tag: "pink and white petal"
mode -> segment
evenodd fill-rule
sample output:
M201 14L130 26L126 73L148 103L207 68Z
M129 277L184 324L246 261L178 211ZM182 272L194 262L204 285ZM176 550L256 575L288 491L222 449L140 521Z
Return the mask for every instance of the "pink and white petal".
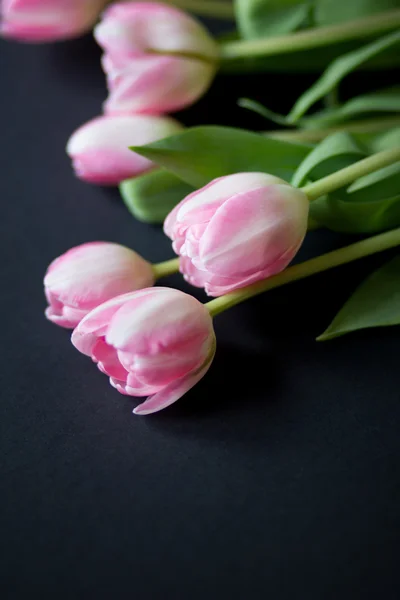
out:
M132 53L139 53L149 50L155 50L159 52L175 52L199 54L211 58L218 58L218 47L206 30L199 22L178 8L157 2L128 2L114 4L105 11L102 22L95 29L95 37L98 43L105 49L113 52Z
M208 280L209 274L204 270L199 269L195 266L190 258L186 257L180 257L180 271L184 276L185 280L195 287L203 288Z
M238 173L231 175L221 177L214 180L199 190L192 193L178 206L180 207L176 214L176 221L188 225L204 223L209 221L212 217L217 209L233 196L243 193L247 193L277 182L284 183L281 179L262 173L255 172L253 173Z
M178 347L187 340L206 332L212 331L212 320L206 308L193 297L178 290L167 288L156 287L145 299L135 298L125 304L114 316L107 331L107 342L120 350L127 351L133 354L156 354L165 350L171 351L174 347Z
M99 338L92 350L92 359L97 362L100 370L105 374L109 376L122 381L127 381L128 373L124 368L118 358L117 351L106 343L103 338Z
M196 101L208 88L215 74L215 68L212 64L200 60L169 56L151 55L136 57L125 69L118 71L118 76L114 75L109 83L110 94L104 105L104 112L108 115L127 115L131 114L144 115L159 115L178 110Z
M70 329L74 328L76 325L76 323L72 322L65 317L65 316L54 313L53 309L49 306L45 311L45 315L48 320L57 325L65 328Z
M129 396L137 397L148 396L149 394L153 394L159 391L160 387L149 386L145 386L139 382L136 381L135 377L129 373L127 382L111 377L110 382L111 386L115 388L119 393Z
M131 292L117 296L107 301L95 308L83 319L79 325L79 332L83 334L96 334L97 337L101 337L105 335L109 324L114 315L123 305L131 300L139 298L151 294L154 290L160 288L144 288L144 289Z
M146 415L158 412L174 403L178 400L201 380L210 368L212 361L212 357L208 363L198 372L189 374L178 380L170 383L159 392L149 398L134 409L133 413L137 415Z
M148 386L165 386L173 380L179 379L188 373L198 369L204 362L210 351L214 337L209 334L206 339L203 334L185 342L178 349L174 351L161 352L155 355L147 356L136 355L132 366L132 370L137 380Z
M203 267L216 274L233 278L249 275L255 271L263 270L276 261L287 249L288 245L292 245L293 235L292 217L282 202L280 191L275 188L289 186L273 186L234 196L218 209L209 224L201 240L199 250L199 258ZM306 232L302 225L301 240Z
M81 320L87 315L88 311L86 310L81 310L73 307L65 306L64 305L63 311L63 315L69 320L75 324L74 326L78 325Z
M146 172L153 167L153 163L149 160L129 150L128 147L122 147L118 149L96 149L88 150L80 155L76 155L72 161L73 168L77 177L89 183L105 186L116 186L125 179L129 179Z
M130 395L126 390L126 383L117 379L110 377L109 382L110 380L110 385L120 393L120 394L128 396Z
M138 292L133 292L119 296L108 301L99 306L86 315L72 333L71 340L72 344L82 353L91 357L93 348L99 338L104 337L108 327L109 322L112 316L125 302L131 298L133 294L140 294L146 290L141 290Z

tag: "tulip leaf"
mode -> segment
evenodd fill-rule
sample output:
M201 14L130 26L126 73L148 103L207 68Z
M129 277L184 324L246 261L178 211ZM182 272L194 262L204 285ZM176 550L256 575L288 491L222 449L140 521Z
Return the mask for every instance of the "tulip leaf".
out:
M203 186L212 180L218 177L239 172L247 172L256 171L268 173L289 181L298 167L310 150L310 145L280 141L263 135L239 129L211 126L203 126L188 129L178 134L144 146L137 146L130 148L135 152L149 159L170 171L187 183L197 188Z
M266 119L274 122L280 125L287 126L291 125L286 116L278 114L271 110L266 107L260 103L250 99L246 98L240 98L237 103L241 107L256 113Z
M315 84L308 89L297 101L288 116L290 122L294 123L300 119L308 110L313 104L322 98L338 85L343 78L364 63L383 52L399 44L400 42L400 31L395 31L376 40L353 51L341 56L332 62Z
M399 146L400 142L400 127L398 127L386 132L374 136L370 142L371 152L378 152L390 149Z
M349 202L355 202L359 201L366 202L393 197L400 191L400 162L396 163L378 170L356 180L347 190Z
M396 113L400 112L400 86L382 90L363 95L353 98L344 104L334 109L327 109L319 112L310 117L301 120L302 126L308 128L318 128L345 121L355 117L368 115L376 113ZM252 108L257 112L261 113L260 107Z
M337 232L350 233L377 233L391 228L400 226L400 195L381 199L374 201L349 201L351 194L341 193L334 193L327 196L322 197L312 202L310 206L310 217L320 225Z
M304 24L310 24L310 19L312 2L303 0L235 0L235 10L237 25L241 36L246 39L253 39L286 34L294 31Z
M313 149L299 166L294 175L291 182L293 186L299 187L305 183L308 179L319 179L348 166L360 160L366 156L366 151L361 148L350 135L344 132L337 132L327 137Z
M140 221L151 224L158 224L162 223L168 214L181 200L194 191L193 187L184 182L175 175L163 169L157 169L143 175L122 182L119 187L122 198L129 211Z
M328 327L316 340L323 341L335 338L354 331L368 328L400 325L400 257L396 257L372 274L359 286L351 297L345 304Z
M317 25L322 26L339 23L351 20L355 20L369 15L395 9L399 7L399 0L318 0L315 5L314 14L315 21Z

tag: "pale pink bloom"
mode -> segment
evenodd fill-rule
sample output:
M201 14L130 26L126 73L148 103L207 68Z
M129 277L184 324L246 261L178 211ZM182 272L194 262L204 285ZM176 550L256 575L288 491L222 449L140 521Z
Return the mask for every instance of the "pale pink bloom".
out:
M209 368L215 354L215 337L211 318L205 306L189 295L175 289L155 287L117 297L96 308L83 319L72 334L72 342L79 351L91 357L101 371L110 377L110 384L122 394L139 397L150 396L133 411L137 414L147 414L159 411L175 402L201 379Z
M27 42L47 42L76 37L91 29L108 0L4 0L0 0L1 20L0 31L3 36Z
M181 130L182 126L177 121L166 117L142 115L129 115L125 116L103 116L95 118L79 128L68 141L66 151L71 158L76 175L86 181L102 185L117 185L122 181L144 173L154 166L151 161L131 151L128 146L143 145L167 137Z
M73 248L54 260L48 267L44 280L45 292L49 305L45 313L47 318L55 324L68 328L73 328L92 310L104 302L121 294L131 291L149 287L154 284L154 276L151 264L146 261L134 251L118 244L106 242L91 242Z
M177 8L165 4L149 2L127 2L114 4L106 10L100 23L95 29L95 38L105 52L102 64L106 73L110 93L104 107L106 114L121 114L132 113L159 114L178 110L193 103L206 92L216 72L218 56L218 46L201 24L192 17Z
M307 230L309 203L305 194L277 177L261 173L239 173L216 179L201 189L191 194L178 204L167 217L164 224L164 231L173 241L173 249L180 257L180 269L186 280L198 287L203 287L210 296L219 296L273 275L284 269L294 257L302 243Z

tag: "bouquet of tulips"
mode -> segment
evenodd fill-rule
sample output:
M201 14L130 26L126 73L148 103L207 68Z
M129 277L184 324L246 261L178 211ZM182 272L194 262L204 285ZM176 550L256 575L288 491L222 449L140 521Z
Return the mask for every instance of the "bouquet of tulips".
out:
M53 41L78 35L94 26L94 37L104 52L102 60L109 91L103 113L78 129L66 144L77 177L99 185L119 185L122 198L133 216L146 223L162 223L178 258L152 265L132 250L114 243L96 242L72 248L49 265L44 282L47 301L46 318L62 327L73 328L72 344L91 358L121 394L148 398L133 411L137 414L151 414L175 402L199 381L211 366L217 345L212 319L226 309L268 290L383 250L400 246L400 87L375 90L340 104L337 90L342 79L358 68L390 69L399 65L400 13L398 0L334 0L236 0L233 5L229 1L123 2L110 3L98 0L2 0L2 35L24 41ZM288 115L277 114L248 98L239 103L284 128L261 133L216 126L186 128L166 114L192 105L206 92L219 70L258 72L259 81L268 70L316 72L316 82L297 99ZM396 257L372 274L355 292L318 340L327 340L362 328L400 324L400 258ZM289 267L308 233L319 227L359 236L353 244ZM204 289L212 299L204 304L182 291L153 285L156 281L179 270L191 285ZM204 15L236 19L236 30L217 41L184 7ZM326 104L321 110L309 112L319 100Z

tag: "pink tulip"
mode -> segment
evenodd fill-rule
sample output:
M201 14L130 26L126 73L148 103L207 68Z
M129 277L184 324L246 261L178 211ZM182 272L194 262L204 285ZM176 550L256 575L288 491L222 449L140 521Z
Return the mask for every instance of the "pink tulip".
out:
M66 150L68 155L72 158L74 171L79 178L92 183L103 185L117 185L122 181L144 173L154 166L152 162L129 150L129 146L146 144L171 135L182 129L181 125L172 119L165 117L138 115L131 115L127 116L104 116L95 118L78 129L69 139Z
M165 233L173 240L174 251L180 256L180 269L186 280L198 287L203 287L210 296L219 296L273 275L284 269L294 257L302 242L307 230L309 203L305 194L277 177L261 173L239 173L217 179L201 189L191 194L176 206L167 217L164 224Z
M122 394L139 397L150 396L147 400L135 409L134 413L143 415L159 411L175 402L201 379L209 368L215 354L215 337L211 318L205 306L189 295L174 289L155 287L117 297L96 308L83 319L72 334L72 342L79 351L91 357L101 371L110 377L110 384Z
M73 248L54 260L49 266L44 279L45 292L49 305L45 313L47 318L55 324L68 328L73 328L92 310L104 302L121 294L153 285L154 277L152 266L135 252L121 245L105 242L91 242Z
M105 52L103 59L103 67L106 72L110 94L104 108L106 114L123 114L132 113L159 114L178 110L192 104L206 92L216 72L218 55L218 46L201 24L189 15L174 7L159 3L147 2L128 2L115 4L105 11L102 22L95 28L95 38Z
M26 42L49 42L76 37L91 29L108 0L4 0L0 0L1 20L0 31L3 36Z

